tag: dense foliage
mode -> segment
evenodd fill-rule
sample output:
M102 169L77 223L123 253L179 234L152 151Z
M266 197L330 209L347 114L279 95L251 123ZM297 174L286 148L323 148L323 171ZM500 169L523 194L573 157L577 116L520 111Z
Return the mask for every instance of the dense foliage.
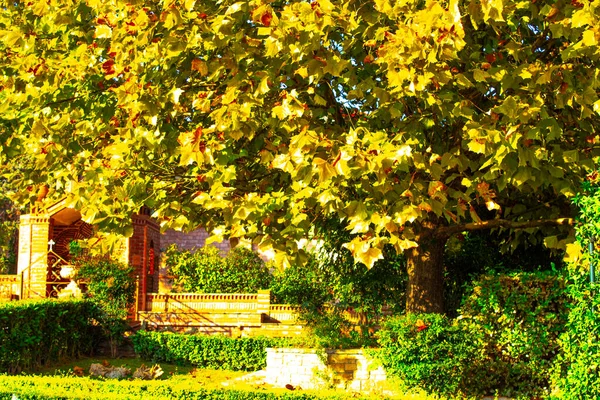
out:
M17 268L17 249L16 247L18 239L18 212L11 202L4 198L2 194L0 194L0 274L16 273Z
M333 217L355 236L345 244L354 259L371 268L389 246L406 257L408 269L407 311L444 311L441 289L443 274L440 252L449 237L468 230L546 228L547 244L563 248L570 240L568 204L597 155L600 102L598 80L600 8L597 1L439 0L394 2L387 0L253 1L102 0L0 1L0 163L7 193L21 204L35 201L39 187L49 186L48 198L67 197L68 204L82 211L84 219L107 229L128 229L131 214L148 205L164 226L190 230L202 225L219 237L246 237L263 248L275 248L282 266L307 260L297 240L313 238L314 227Z
M132 337L135 352L142 358L154 362L165 362L178 365L189 365L196 366L201 368L252 371L260 370L266 366L266 348L282 346L287 342L283 339L260 338L232 338L224 336L214 336L192 335L163 332L139 331Z
M275 302L298 306L301 317L321 347L358 347L371 344L373 328L378 325L385 310L398 313L403 311L406 279L405 264L392 253L389 259L379 260L372 269L368 269L362 264L355 264L352 258L342 249L337 255L324 257L323 253L316 253L306 265L295 265L274 273L271 289ZM351 311L356 317L351 322L346 311Z
M521 273L510 275L484 276L473 284L473 290L464 303L461 311L463 320L470 323L470 332L484 339L480 342L485 362L478 368L488 377L478 384L487 395L497 390L505 396L548 393L550 386L550 378L553 362L560 350L558 340L559 336L565 329L569 307L569 299L565 290L566 284L564 275L556 272L543 272L539 273Z
M435 394L477 396L498 394L511 397L522 397L548 395L550 391L550 380L554 362L561 349L558 337L565 331L569 298L565 290L565 278L557 273L523 273L512 275L487 275L475 282L471 294L464 303L461 314L456 320L433 314L410 314L388 320L379 334L382 350L380 354L384 365L389 373L400 377L408 387L419 387Z
M178 249L176 245L172 245L166 251L166 263L170 273L174 279L175 288L184 292L193 293L253 293L263 289L268 289L271 280L269 271L259 256L251 250L241 247L237 247L228 252L225 257L221 256L218 249L212 246L207 246L191 251Z
M0 376L0 400L52 400L75 399L104 400L137 400L142 399L165 400L322 400L336 400L357 399L355 395L320 395L301 391L273 392L268 392L263 389L254 391L223 389L211 389L200 387L194 382L184 382L148 381L136 380L132 381L102 380L69 376L65 377L47 376L20 376L12 377Z
M17 373L24 369L31 370L67 358L71 358L90 353L97 337L92 326L93 322L98 316L98 311L94 304L88 301L74 300L66 301L46 300L0 303L0 371L5 372Z
M578 206L579 210L577 233L578 244L584 249L592 249L578 262L570 266L571 277L567 290L573 304L569 314L564 333L560 337L561 351L556 363L553 378L553 386L560 398L569 400L595 398L600 398L600 365L598 361L600 357L600 287L597 280L597 274L592 274L592 266L598 267L600 259L598 241L600 237L600 190L598 173L594 173L588 177L581 194L575 198L574 203ZM593 279L594 283L589 282Z
M74 280L86 282L87 290L86 296L101 310L98 320L110 342L112 355L116 356L116 346L121 341L123 333L127 330L128 326L126 320L128 314L135 301L135 280L133 267L129 266L106 257L98 257L80 256L74 260L75 270Z
M573 400L599 398L600 392L600 284L590 285L587 281L587 276L580 276L578 282L571 282L569 293L575 305L570 311L564 332L560 337L560 352L555 364L552 382L557 395L560 399Z
M483 275L515 274L521 272L538 272L560 270L564 268L563 258L564 254L547 248L542 244L512 247L519 242L513 242L508 235L495 232L479 231L481 232L467 232L449 240L444 255L444 294L446 305L446 315L453 317L458 316L462 301L471 294L473 282Z
M480 394L479 383L487 378L483 372L478 371L482 357L479 347L482 338L473 335L460 323L438 314L410 314L388 320L379 334L379 342L382 348L378 354L388 375L399 377L403 384L410 388L418 387L432 393L447 396Z

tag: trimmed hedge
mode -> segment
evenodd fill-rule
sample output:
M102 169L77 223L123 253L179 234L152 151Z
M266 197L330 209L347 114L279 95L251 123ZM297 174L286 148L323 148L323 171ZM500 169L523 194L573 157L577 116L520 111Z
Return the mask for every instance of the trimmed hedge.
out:
M261 337L253 338L232 338L225 336L214 336L192 335L163 332L139 331L132 338L135 352L143 359L154 362L164 362L179 365L189 365L203 368L239 371L255 371L263 369L266 365L266 347L282 347L288 340Z
M12 373L17 373L24 369L31 370L62 359L76 357L91 352L95 339L92 323L98 315L98 309L89 302L81 300L39 300L4 303L0 303L0 371Z
M339 400L356 398L350 395L320 396L312 393L294 392L276 393L263 391L253 391L201 388L196 382L184 381L175 381L105 380L97 380L84 377L32 376L0 376L0 400L27 400L32 399L55 400L69 399L104 400L124 400L133 399L174 400L275 400Z

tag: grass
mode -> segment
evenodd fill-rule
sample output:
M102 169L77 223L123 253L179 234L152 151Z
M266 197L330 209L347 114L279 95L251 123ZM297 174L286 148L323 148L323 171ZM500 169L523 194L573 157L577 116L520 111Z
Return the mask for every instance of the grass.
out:
M114 381L114 385L125 385L134 386L147 385L154 386L159 385L168 391L175 388L194 391L200 388L208 390L217 389L227 389L243 391L264 391L277 394L289 393L289 389L273 388L260 380L242 379L249 373L240 371L210 370L159 363L164 373L157 381L144 381L137 379ZM78 391L74 389L65 390L65 398L84 398L91 399L95 398L93 393L95 387L109 383L108 379L89 376L90 364L107 362L114 366L124 366L134 371L143 364L149 367L153 365L138 358L119 358L115 359L95 358L85 358L47 367L27 376L0 376L0 385L9 384L14 387L20 385L37 385L38 380L40 386L52 386L57 390L63 383L76 378L89 391L84 395L85 389ZM401 400L434 399L422 393L389 395L384 397L380 392L362 398L391 398ZM317 394L321 396L337 396L347 393L340 390L326 389L328 390L305 390L301 392L308 394ZM75 370L83 371L83 376L75 377ZM355 398L358 394L348 394L348 398ZM389 385L385 390L394 390L393 385Z

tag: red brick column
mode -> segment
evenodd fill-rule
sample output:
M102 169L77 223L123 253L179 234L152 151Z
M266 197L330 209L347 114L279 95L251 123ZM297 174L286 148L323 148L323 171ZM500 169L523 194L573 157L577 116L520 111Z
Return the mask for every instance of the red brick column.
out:
M129 238L128 251L129 249L128 260L130 265L134 267L134 273L139 276L138 301L137 308L141 311L145 311L146 293L158 292L158 276L160 253L160 227L149 215L143 214L137 214L132 217L133 231L133 235Z

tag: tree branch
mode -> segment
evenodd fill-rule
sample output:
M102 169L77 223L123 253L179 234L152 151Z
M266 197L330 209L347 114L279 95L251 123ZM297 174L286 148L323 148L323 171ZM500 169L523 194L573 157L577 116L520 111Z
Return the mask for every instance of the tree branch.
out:
M574 225L574 220L571 218L557 218L559 219L537 220L520 222L500 219L471 223L439 228L435 233L438 236L444 236L448 237L461 232L468 231L474 231L498 228L519 229L524 229L541 227L546 226L551 226Z

